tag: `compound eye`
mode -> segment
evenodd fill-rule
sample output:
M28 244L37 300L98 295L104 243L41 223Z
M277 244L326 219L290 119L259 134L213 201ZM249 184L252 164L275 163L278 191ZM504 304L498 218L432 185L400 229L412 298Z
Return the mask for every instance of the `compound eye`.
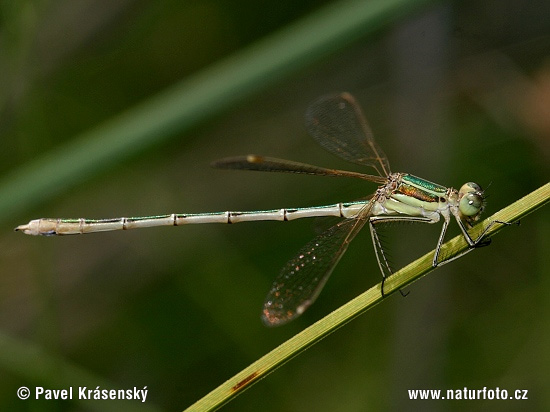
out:
M459 205L459 209L462 214L466 216L474 216L478 214L481 210L483 205L483 200L481 196L475 193L468 193L461 198Z
M464 195L468 193L481 192L482 192L481 186L476 183L472 182L468 182L463 185L462 186L459 191L460 194Z

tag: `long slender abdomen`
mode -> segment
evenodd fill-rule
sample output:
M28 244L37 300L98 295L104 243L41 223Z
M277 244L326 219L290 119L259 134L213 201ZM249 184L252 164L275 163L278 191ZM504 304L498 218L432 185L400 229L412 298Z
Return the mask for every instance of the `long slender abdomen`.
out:
M249 221L286 221L310 217L318 217L333 216L347 218L351 218L357 215L362 208L369 202L360 200L359 202L340 203L331 205L303 208L276 209L272 210L235 212L229 211L221 212L190 214L175 214L141 217L128 217L109 219L58 219L46 218L31 220L28 224L18 226L15 230L30 235L41 235L46 236L79 234L160 226L178 226L188 224L223 223L235 223Z

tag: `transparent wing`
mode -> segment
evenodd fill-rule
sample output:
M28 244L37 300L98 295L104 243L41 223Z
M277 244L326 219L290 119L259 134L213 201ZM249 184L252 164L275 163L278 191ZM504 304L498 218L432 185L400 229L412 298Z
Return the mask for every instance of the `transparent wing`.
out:
M387 180L378 176L367 175L360 173L334 169L330 169L304 163L287 160L255 155L249 155L245 156L241 156L224 158L211 163L212 167L224 169L250 170L257 171L278 172L327 176L355 177L379 183L383 183Z
M311 105L306 113L306 126L308 131L312 136L323 148L344 159L353 163L373 167L383 178L390 174L389 162L381 148L376 143L359 105L348 92L337 95L326 96Z
M358 217L344 220L333 226L305 245L294 258L287 262L275 280L265 300L262 316L264 323L268 326L279 326L292 320L303 313L316 299L336 265L346 251L349 244L364 225L368 218L373 203L371 202L360 213Z

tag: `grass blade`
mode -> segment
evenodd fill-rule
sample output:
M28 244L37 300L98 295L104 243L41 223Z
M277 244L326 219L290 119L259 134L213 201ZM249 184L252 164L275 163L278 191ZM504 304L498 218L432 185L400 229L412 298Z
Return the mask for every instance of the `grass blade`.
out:
M217 409L283 364L288 361L336 330L382 301L379 283L296 335L279 346L228 380L191 406L185 411L211 411ZM515 222L539 208L547 204L550 200L550 182L484 220L473 228L471 233L474 238L491 222L497 220L511 223ZM410 284L433 270L432 264L433 250L389 277L384 285L385 294L389 295ZM445 255L450 257L455 256L466 250L468 246L461 234L445 243ZM487 233L487 237L491 237L507 226L496 224Z
M433 1L389 0L343 0L329 5L293 24L185 80L154 97L77 137L70 143L22 166L5 177L0 183L0 216L6 217L23 211L37 203L45 201L80 183L85 179L172 137L229 108L244 98L270 86L295 72L358 39Z

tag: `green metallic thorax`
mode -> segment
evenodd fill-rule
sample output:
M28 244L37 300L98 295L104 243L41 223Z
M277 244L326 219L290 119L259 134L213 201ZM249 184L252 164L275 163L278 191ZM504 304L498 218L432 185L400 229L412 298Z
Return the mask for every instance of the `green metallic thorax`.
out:
M443 186L434 183L409 174L403 174L400 182L396 190L391 194L391 198L411 207L418 208L429 211L434 211L438 209L441 203L446 203L446 198L447 188ZM402 213L409 212L413 211L408 208L403 208Z
M427 194L429 194L435 197L441 197L446 195L447 189L446 187L442 186L418 177L408 174L403 174L402 179L403 185L411 186Z

